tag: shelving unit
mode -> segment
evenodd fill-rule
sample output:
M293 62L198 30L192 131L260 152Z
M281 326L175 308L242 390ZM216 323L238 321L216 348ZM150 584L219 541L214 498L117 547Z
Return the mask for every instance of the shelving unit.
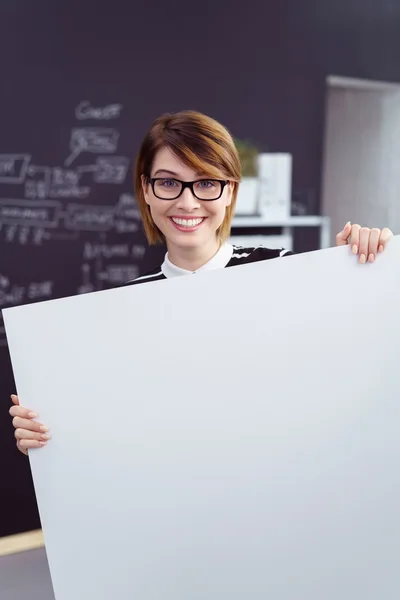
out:
M319 227L320 233L320 249L326 248L330 247L331 243L330 218L323 216L295 216L277 221L272 221L264 217L256 216L236 216L232 222L232 237L240 236L240 228L251 228L270 229L282 228L282 236L288 236L293 237L294 228L303 227ZM263 233L262 235L268 237L268 234Z

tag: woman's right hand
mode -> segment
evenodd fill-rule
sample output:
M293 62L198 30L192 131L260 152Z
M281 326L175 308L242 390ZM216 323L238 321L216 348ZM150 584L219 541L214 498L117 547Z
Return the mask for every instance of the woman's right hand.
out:
M34 420L38 415L29 409L20 406L18 396L14 395L11 395L11 399L13 404L9 411L10 415L14 418L12 422L15 429L15 437L17 441L17 447L23 454L28 455L28 450L31 448L36 448L45 446L50 438L47 427Z

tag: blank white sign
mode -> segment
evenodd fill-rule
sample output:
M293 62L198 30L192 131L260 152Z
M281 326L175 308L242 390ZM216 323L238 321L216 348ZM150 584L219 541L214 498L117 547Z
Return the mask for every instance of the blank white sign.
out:
M41 421L50 426L53 438L46 448L29 452L56 600L297 600L398 600L400 596L400 317L400 236L395 237L374 264L359 265L347 246L185 277L7 309L3 312L20 402L39 412Z

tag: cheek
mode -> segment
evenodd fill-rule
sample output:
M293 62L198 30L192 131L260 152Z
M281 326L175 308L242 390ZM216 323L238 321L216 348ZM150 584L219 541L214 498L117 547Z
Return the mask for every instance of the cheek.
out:
M159 204L161 203L153 200L155 199L150 199L149 206L150 213L154 222L160 230L164 232L165 226L166 212L169 208L163 204Z
M227 189L220 199L214 202L212 206L209 207L210 214L222 222L225 216L227 209L231 203L231 194L227 193L228 191Z
M225 200L221 200L223 201L217 203L208 209L209 215L212 219L213 226L219 227L222 223L225 217L226 211L227 210Z
M160 219L161 213L159 208L157 205L157 204L150 202L149 205L150 212L152 216L154 221L158 221Z

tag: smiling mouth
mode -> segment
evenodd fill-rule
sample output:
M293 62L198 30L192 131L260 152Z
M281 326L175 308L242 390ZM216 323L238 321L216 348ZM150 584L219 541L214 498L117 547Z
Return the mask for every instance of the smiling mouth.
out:
M186 219L175 217L169 217L172 222L178 229L191 230L197 229L201 224L205 221L206 217Z

